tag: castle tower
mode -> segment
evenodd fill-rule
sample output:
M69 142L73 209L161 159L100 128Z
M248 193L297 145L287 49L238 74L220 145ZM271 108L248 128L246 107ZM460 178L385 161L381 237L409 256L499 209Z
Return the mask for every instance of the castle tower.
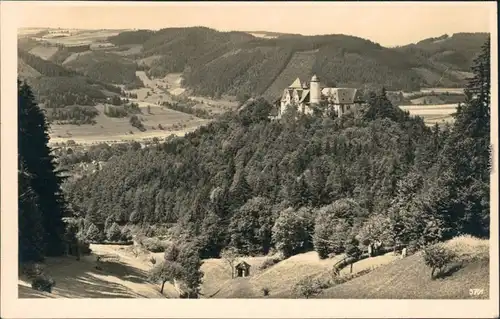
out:
M319 104L320 102L321 96L321 92L320 83L318 77L315 75L313 75L312 79L311 77L310 88L310 104Z

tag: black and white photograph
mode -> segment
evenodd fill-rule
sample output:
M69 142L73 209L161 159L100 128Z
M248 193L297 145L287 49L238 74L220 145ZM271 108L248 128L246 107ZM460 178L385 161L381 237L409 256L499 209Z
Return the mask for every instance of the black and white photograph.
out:
M106 308L100 316L147 316L157 306L153 316L208 316L259 317L291 316L293 306L300 318L323 316L370 316L369 302L374 316L423 317L425 310L437 316L498 316L498 158L497 7L495 2L236 2L19 2L2 2L1 119L2 175L2 317L55 317L69 299L81 300L68 317L99 315L93 303ZM175 303L182 304L191 313L171 310ZM435 302L430 306L409 306L414 302ZM154 303L141 305L135 300L154 299ZM477 306L464 306L464 301L478 302ZM396 303L405 310L391 309Z

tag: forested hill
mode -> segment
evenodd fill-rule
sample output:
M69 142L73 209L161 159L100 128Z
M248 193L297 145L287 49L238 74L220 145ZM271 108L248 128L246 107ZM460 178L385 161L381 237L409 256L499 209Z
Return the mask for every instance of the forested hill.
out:
M453 66L457 66L459 70L466 71L470 70L474 59L480 53L478 49L483 45L489 36L488 33L457 33L450 36L446 34L439 37L425 39L415 44L407 45L401 48L405 52L411 52L411 50L418 50L428 58L436 62L438 62Z
M383 86L391 90L403 89L414 90L420 87L445 86L463 87L466 75L461 72L469 71L472 58L478 52L485 39L485 34L457 34L442 42L426 40L414 45L397 48L386 48L367 40L347 35L332 35L314 36L286 35L270 39L253 37L250 33L240 32L222 32L202 27L192 28L172 28L160 30L155 32L142 30L125 32L109 39L113 43L120 45L138 44L144 46L139 58L151 57L149 75L158 77L174 72L184 72L185 87L191 88L195 94L214 96L225 94L236 95L240 94L261 95L271 99L276 97L285 85L290 84L297 76L306 77L313 73L317 74L324 83L346 86L366 87L377 90Z
M271 105L263 99L254 100L236 113L229 113L183 137L173 137L164 143L143 149L133 149L110 160L103 169L66 185L66 195L73 208L85 216L85 230L90 227L98 238L103 238L110 227L137 225L151 235L170 235L173 240L195 242L202 257L217 256L222 248L233 247L244 255L266 253L273 247L288 256L314 248L323 259L330 253L340 253L355 244L354 239L364 243L378 239L389 245L400 242L419 247L464 233L484 237L489 235L490 110L489 45L487 41L473 67L474 75L466 88L467 102L458 107L454 126L428 128L420 117L414 118L391 104L384 89L378 94L370 93L365 108L335 119L299 114L291 107L279 121L270 120Z
M145 225L178 224L176 236L183 235L197 239L204 256L216 256L221 248L230 244L244 253L262 253L270 249L272 228L280 217L284 219L303 216L307 224L300 222L295 226L310 235L314 217L323 210L331 211L330 203L341 200L348 211L358 217L350 216L342 230L342 234L356 231L369 218L382 222L389 217L389 208L395 203L407 205L410 197L418 197L418 205L434 205L432 197L438 179L434 168L448 130L428 129L420 119L414 119L391 105L383 93L371 99L372 106L360 114L346 116L335 120L306 116L295 122L292 115L279 122L267 120L270 105L263 100L258 100L244 110L242 114L226 116L182 138L177 138L156 147L129 152L112 160L100 171L67 186L68 198L73 205L86 214L86 219L104 232L112 223ZM305 238L304 246L293 251L311 248L310 238ZM416 209L422 221L429 222L424 217L426 209ZM411 229L421 231L419 225ZM297 230L297 237L304 233Z
M44 108L52 110L46 114L50 120L65 120L69 119L75 123L92 123L93 119L97 114L97 110L93 106L100 102L105 102L108 97L120 94L121 88L111 84L92 79L74 70L70 70L58 64L43 59L37 56L20 49L18 52L18 75L19 79L27 82L32 88L35 94L37 100Z

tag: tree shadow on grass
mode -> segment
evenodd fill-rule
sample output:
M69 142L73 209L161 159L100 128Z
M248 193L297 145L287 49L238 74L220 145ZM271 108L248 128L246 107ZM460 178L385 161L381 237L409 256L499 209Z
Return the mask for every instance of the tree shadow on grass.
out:
M90 274L86 274L73 278L68 278L60 285L55 287L54 291L61 296L69 298L146 298L148 297L134 291L129 288L121 284L103 280Z
M454 263L445 268L444 270L435 275L434 279L444 279L451 276L463 267L464 266L460 263Z
M52 294L47 294L41 293L29 287L20 286L19 298L45 298L55 296L66 298L149 298L127 286L127 282L133 284L148 284L146 271L144 271L133 267L120 261L106 261L98 263L100 270L96 269L97 263L90 261L89 259L78 261L68 257L50 259L46 268L46 274L55 279L56 283Z
M102 262L100 266L103 270L98 270L94 268L95 272L99 274L111 274L116 277L120 278L122 280L140 284L147 282L147 276L146 272L136 268L134 268L122 262L118 261L108 261Z

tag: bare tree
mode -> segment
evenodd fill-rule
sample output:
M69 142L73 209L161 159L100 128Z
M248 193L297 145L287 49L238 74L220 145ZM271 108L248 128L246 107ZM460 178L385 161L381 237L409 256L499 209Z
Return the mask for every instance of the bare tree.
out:
M224 259L229 265L231 269L231 278L234 278L234 269L236 261L237 261L240 256L237 250L233 247L230 247L223 250L220 255L222 259Z

